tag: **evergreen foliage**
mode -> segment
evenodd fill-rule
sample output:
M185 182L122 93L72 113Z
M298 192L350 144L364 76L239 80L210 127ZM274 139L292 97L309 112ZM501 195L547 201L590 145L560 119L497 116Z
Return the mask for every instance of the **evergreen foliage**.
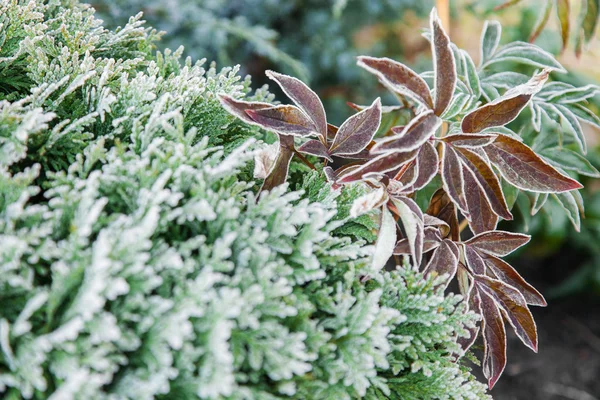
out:
M459 338L467 338L477 319L458 295L443 295L443 278L427 278L407 265L390 272L371 270L372 247L364 242L374 224L367 216L351 221L347 211L361 189L349 190L340 195L332 191L323 176L314 172L302 182L290 182L295 191L284 186L260 195L251 176L252 160L266 133L235 121L218 103L217 92L252 101L271 101L271 96L264 90L248 95L249 80L241 81L236 68L204 69L201 62L180 61L181 50L154 53L158 34L135 16L124 28L114 31L104 29L90 7L68 0L50 2L9 0L0 3L0 315L0 394L7 399L267 399L286 398L309 399L436 399L486 398L485 389L460 362Z

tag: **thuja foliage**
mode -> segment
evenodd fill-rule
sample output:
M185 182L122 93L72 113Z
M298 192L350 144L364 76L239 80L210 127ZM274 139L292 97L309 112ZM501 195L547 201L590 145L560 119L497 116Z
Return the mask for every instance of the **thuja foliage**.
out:
M267 73L296 105L270 105L265 103L239 101L225 95L221 96L222 104L240 119L279 134L279 146L268 149L258 160L266 174L262 190L270 190L285 182L291 158L305 153L322 160L323 171L335 190L360 181L373 190L355 201L352 212L355 216L374 209L380 209L379 232L371 269L380 270L392 255L408 255L416 268L422 267L426 276L445 276L445 285L456 275L461 292L467 297L470 308L482 315L481 332L484 342L483 372L492 388L506 366L506 322L525 345L537 352L537 330L528 305L546 306L544 298L502 259L529 241L528 235L497 230L499 219L512 220L511 203L506 194L524 191L536 193L534 208L539 209L550 195L558 197L572 218L583 208L578 190L583 187L562 169L577 169L569 160L583 158L577 152L562 149L562 140L553 150L540 143L532 148L507 126L528 106L532 109L532 124L539 132L543 116L566 122L568 135L583 153L586 149L580 121L596 124L598 119L581 103L596 92L596 87L577 88L560 82L547 83L551 72L566 72L550 54L531 44L519 42L499 46L501 26L494 22L486 22L482 35L478 68L469 54L452 44L434 10L431 14L429 31L426 35L431 43L434 71L419 75L401 63L386 58L358 57L358 65L375 75L381 83L401 99L404 107L412 109L413 117L406 125L386 128L379 134L383 113L393 113L398 107L383 109L378 98L368 107L352 106L361 110L338 127L328 124L323 106L316 94L298 79L272 72ZM493 67L505 60L542 68L530 78L511 71L496 72ZM422 211L415 199L420 191L433 187L437 189ZM465 351L472 345L477 334L475 329L471 338L462 343ZM539 138L555 144L557 139L540 133ZM473 236L467 240L460 235L468 226ZM302 137L303 143L297 147L293 137ZM432 87L427 83L426 78L434 78ZM598 175L592 166L589 174ZM340 163L344 159L359 160Z
M376 210L354 219L351 205L367 190L360 184L333 191L323 174L293 160L290 174L301 178L259 192L251 171L264 174L265 131L236 120L221 106L217 95L261 109L273 99L264 90L249 96L248 81L240 81L235 69L203 69L202 62L180 61L181 51L154 53L156 32L144 27L138 16L118 31L105 30L90 8L72 1L44 2L11 0L0 3L0 391L2 399L355 399L486 399L485 389L462 364L461 340L470 340L479 316L468 308L462 296L444 293L445 277L425 276L407 263L390 272L374 267L374 248L361 241ZM277 110L301 117L294 109L279 106Z

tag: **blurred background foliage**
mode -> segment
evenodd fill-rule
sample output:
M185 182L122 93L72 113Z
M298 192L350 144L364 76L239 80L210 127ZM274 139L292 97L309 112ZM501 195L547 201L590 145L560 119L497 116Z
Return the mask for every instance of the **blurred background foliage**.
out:
M429 11L437 1L431 0L186 0L93 0L92 4L108 27L124 26L129 15L142 11L146 20L156 28L167 32L162 39L162 46L174 49L182 45L186 47L184 53L195 59L206 58L222 65L241 64L244 71L252 75L254 83L260 85L266 82L264 70L273 69L296 76L309 83L322 98L331 121L337 124L354 112L345 101L364 104L378 94L388 106L398 102L371 77L355 65L356 55L386 56L403 62L421 72L430 66L429 44L421 35ZM597 179L578 176L586 186L582 193L586 207L579 234L559 203L551 198L536 216L530 216L532 197L521 192L516 201L517 212L510 228L530 233L535 238L527 250L527 260L542 273L548 263L570 260L558 282L554 281L546 293L549 298L577 293L600 294L600 185ZM513 5L497 10L505 2L501 0L437 0L438 5L449 4L449 29L452 40L461 48L468 50L477 64L480 33L485 19L498 19L503 25L502 42L528 41L539 24L546 6L555 1L553 13L557 13L558 0L531 0L513 1ZM569 0L571 34L568 45L564 47L561 32L561 19L554 15L546 19L535 40L536 44L553 54L570 71L566 75L554 74L553 78L580 86L600 82L600 47L593 31L588 45L578 47L577 38L581 25L581 9L589 3L598 4L596 0ZM584 125L584 132L588 142L587 158L596 168L600 167L600 131L590 125ZM527 108L511 128L526 137L537 134L531 130L530 112ZM590 100L590 107L597 115L600 108L600 95ZM545 128L560 135L561 125L548 122ZM512 65L503 65L504 70L527 73Z

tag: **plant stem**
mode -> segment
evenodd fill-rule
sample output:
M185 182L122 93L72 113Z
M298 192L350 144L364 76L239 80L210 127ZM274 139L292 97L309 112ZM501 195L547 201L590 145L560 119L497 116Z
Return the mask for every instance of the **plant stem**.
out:
M307 159L299 152L295 149L294 150L294 154L306 165L313 170L316 170L316 167Z

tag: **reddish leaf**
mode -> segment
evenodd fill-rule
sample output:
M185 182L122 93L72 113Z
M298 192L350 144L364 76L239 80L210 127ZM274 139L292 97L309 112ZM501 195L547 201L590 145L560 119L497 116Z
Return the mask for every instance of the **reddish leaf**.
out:
M435 249L440 245L443 240L440 233L438 229L431 227L425 227L424 231L423 254ZM393 254L398 255L411 255L411 250L409 241L405 237L397 242Z
M387 137L375 144L371 151L373 154L378 154L393 150L408 151L416 149L422 146L436 131L441 126L442 120L433 114L433 111L427 110L411 120L410 123L399 131L395 127L391 129L396 135Z
M464 242L467 245L471 246L477 250L490 255L502 257L507 255L529 242L531 236L523 234L504 231L492 231L479 234Z
M416 150L409 152L393 152L381 155L371 160L365 164L342 175L340 175L338 182L341 183L348 183L358 181L362 179L363 175L370 173L376 173L383 174L386 172L396 169L404 164L413 160L416 156L418 152Z
M549 164L543 160L526 145L506 135L499 135L494 142L494 143L484 148L485 152L506 180L514 186L520 189L536 192L556 193L578 189L583 187L580 183L571 178L560 173Z
M450 228L445 237L449 236L451 240L456 241L460 240L458 219L457 218L456 209L454 204L450 199L446 192L442 189L438 189L433 195L430 201L430 203L426 211L426 214L433 216L447 223Z
M503 126L514 120L535 94L540 91L543 85L547 81L551 69L546 69L534 76L526 83L509 90L502 96L489 103L484 105L473 111L464 117L462 123L462 131L466 133L476 133L488 128L498 126Z
M515 288L501 281L487 277L488 276L477 275L475 279L477 287L480 293L484 293L494 300L515 331L517 335L525 345L529 347L535 352L537 352L537 329L532 315L527 307L526 302L522 294Z
M457 148L457 153L461 156L461 160L473 175L479 186L485 195L493 211L501 217L507 220L512 220L512 215L509 210L507 205L498 179L493 171L484 159L475 153L465 148ZM471 202L477 201L477 199L471 199ZM473 191L469 191L471 194Z
M496 278L504 282L517 289L524 297L527 304L539 306L546 306L547 304L544 298L534 287L527 283L517 271L510 265L504 261L493 256L482 255L486 265Z
M248 102L234 99L234 98L228 95L222 94L218 95L219 100L222 105L228 112L237 117L245 122L250 124L259 126L246 112L246 110L257 110L261 109L270 108L274 106L271 104L259 102Z
M419 266L422 260L424 236L423 214L416 203L412 200L406 197L398 197L396 198L391 198L391 200L396 209L402 223L410 248L410 252L415 266Z
M325 111L321 101L314 91L311 90L308 86L298 79L293 77L281 74L269 70L265 72L269 78L277 82L283 91L312 121L316 131L321 137L325 141L327 133L327 124Z
M464 195L464 179L462 174L462 170L458 155L451 146L443 145L442 148L442 172L441 176L444 189L448 195L460 210L467 213L466 202Z
M359 153L369 144L377 131L381 122L381 103L378 97L371 106L348 118L340 127L330 147L330 153L333 155L346 155Z
M365 56L359 56L357 65L376 75L381 83L394 93L411 98L423 104L428 108L433 108L433 103L428 85L423 78L409 68L402 64L388 58L376 58Z
M435 9L433 9L430 15L430 26L432 34L432 51L435 73L434 81L435 93L435 104L434 108L436 116L442 115L452 100L457 79L456 64L453 51L450 45L450 40L444 29Z
M437 152L432 144L427 141L420 149L416 159L411 167L415 171L416 175L412 180L412 184L404 190L408 193L411 193L421 189L424 187L437 175L438 171L439 160Z
M496 228L499 218L493 211L488 200L477 183L472 173L465 168L463 170L463 174L465 185L465 196L467 212L465 216L468 220L471 230L475 235L486 231L490 231Z
M315 132L312 122L301 110L294 106L288 105L280 105L274 107L252 110L246 110L246 114L257 124L265 129L286 135L304 136L312 136Z
M318 140L311 139L306 142L297 148L298 151L302 153L313 155L318 157L325 158L331 162L333 161L329 154L328 149Z
M441 140L447 143L449 143L456 147L475 148L485 146L493 143L497 135L493 134L454 134L443 137Z
M327 123L327 142L333 141L339 129L337 126Z
M424 214L424 223L425 227L433 227L437 228L442 236L442 237L446 237L448 234L450 230L450 226L444 221L436 217L432 216L428 214Z
M268 176L264 181L260 191L269 191L286 182L290 162L294 154L294 140L292 136L279 135L280 141L279 152L276 160Z
M569 29L569 0L556 0L557 6L557 13L559 18L561 30L562 44L562 50L564 51L568 44L570 27Z
M485 275L486 265L484 260L482 256L476 250L476 249L468 245L463 245L464 250L464 254L465 260L469 269L473 274L480 275Z
M480 310L483 318L482 327L484 346L483 372L488 380L488 385L491 390L503 372L506 365L506 332L502 316L494 300L485 293L478 290L478 294L480 302Z
M554 4L554 0L546 0L546 5L545 5L543 13L541 13L539 18L536 22L535 26L528 40L529 40L530 44L534 42L543 30L546 25L548 21Z
M432 257L424 270L424 275L434 274L439 275L448 274L448 277L445 283L445 288L456 273L459 260L459 248L455 243L449 240L443 240L439 246L435 251Z
M467 301L469 311L472 310L479 314L481 313L480 297L475 288L474 279L469 286L465 296ZM461 336L457 338L457 344L459 344L462 350L461 356L465 354L472 346L476 340L479 332L479 327L476 326L472 328L466 328L470 335L469 337L465 337ZM463 268L459 263L459 268L457 271L457 276L461 274L462 269L462 274L467 275ZM465 279L469 279L466 277L465 275Z

